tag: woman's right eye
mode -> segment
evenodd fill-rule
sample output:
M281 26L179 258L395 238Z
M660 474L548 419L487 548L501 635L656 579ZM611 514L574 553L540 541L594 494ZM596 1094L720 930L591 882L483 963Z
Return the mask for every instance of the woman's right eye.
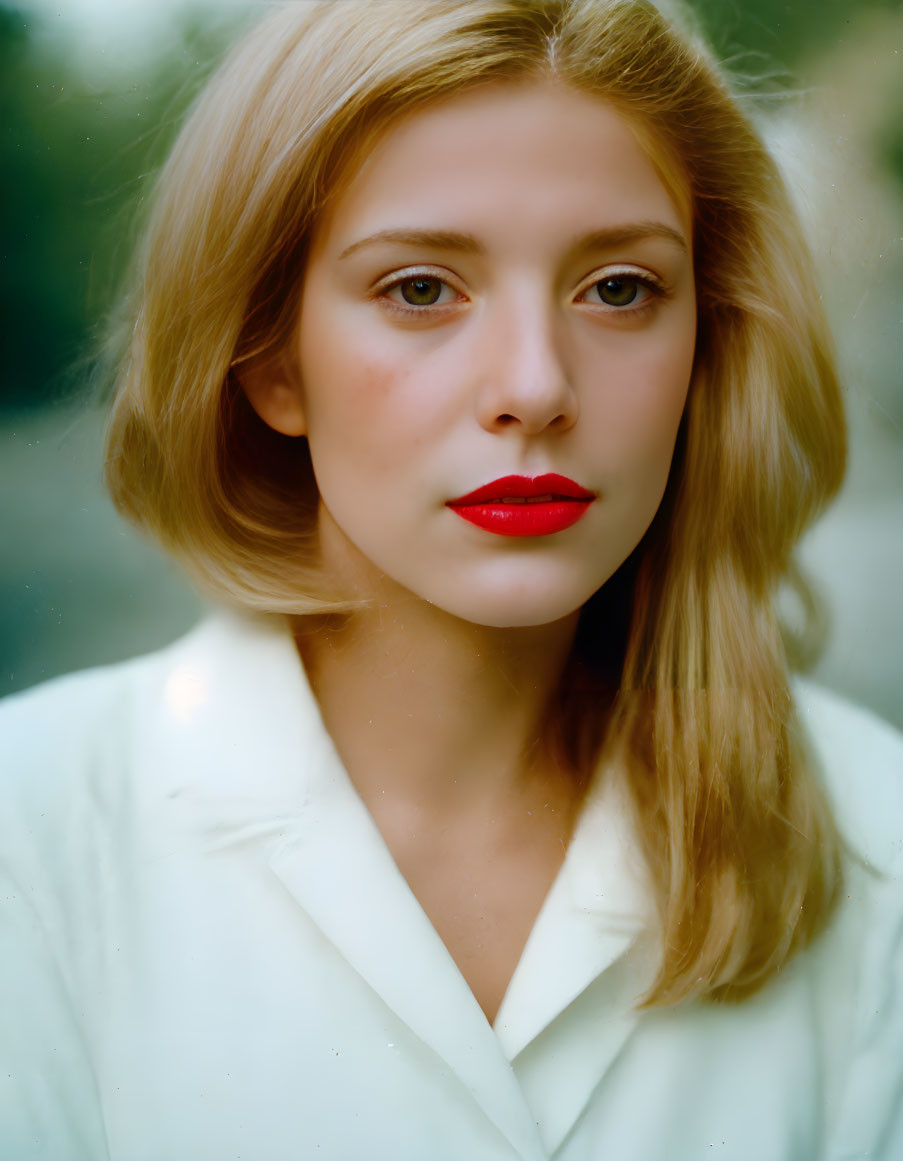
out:
M461 301L460 295L443 279L435 275L416 272L377 287L374 293L376 297L387 301L392 308L403 313L414 314L425 314L431 307L442 306Z
M443 284L440 279L432 277L420 277L405 280L397 284L396 287L405 303L412 306L427 306L434 305L439 299L441 295Z

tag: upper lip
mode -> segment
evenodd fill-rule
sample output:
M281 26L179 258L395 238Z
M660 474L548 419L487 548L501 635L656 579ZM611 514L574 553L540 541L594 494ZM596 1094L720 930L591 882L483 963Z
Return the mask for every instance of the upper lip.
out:
M533 478L517 475L511 475L499 478L465 495L449 501L448 505L462 505L498 501L508 497L527 498L549 495L571 499L593 500L596 494L587 490L569 478L555 473L548 473Z

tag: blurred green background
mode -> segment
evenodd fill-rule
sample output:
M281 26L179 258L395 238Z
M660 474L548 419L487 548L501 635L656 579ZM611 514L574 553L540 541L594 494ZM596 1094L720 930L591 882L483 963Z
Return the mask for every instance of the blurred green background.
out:
M252 0L218 0L214 3L20 0L16 5L0 2L0 164L3 204L2 273L3 353L0 385L0 695L72 669L125 657L171 640L197 619L202 605L173 566L118 519L100 487L102 406L91 362L135 240L144 195L178 128L180 117L227 44L263 5ZM899 3L832 0L696 0L694 6L719 55L756 96L757 115L793 183L817 256L844 374L853 446L851 473L841 499L802 544L802 561L824 592L834 620L829 645L813 675L903 726L903 382L903 22Z

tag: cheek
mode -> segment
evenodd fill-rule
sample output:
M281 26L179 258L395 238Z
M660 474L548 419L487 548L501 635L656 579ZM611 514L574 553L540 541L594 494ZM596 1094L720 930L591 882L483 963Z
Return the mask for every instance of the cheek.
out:
M368 480L367 489L372 495L423 472L431 443L430 431L437 426L421 382L397 361L331 344L332 355L324 359L308 361L305 395L309 444L314 468L323 490L342 488L345 480L358 491L361 478Z
M408 334L401 339L386 332L386 327L368 327L357 312L313 310L302 316L299 351L308 434L314 465L326 471L338 459L352 475L366 464L368 470L400 474L448 432L454 420L449 368L455 361L417 345Z
M694 327L690 326L662 336L652 336L650 341L633 346L608 362L604 384L594 397L594 414L591 426L605 450L607 461L618 475L640 475L654 489L664 485L686 399L693 365L695 344Z
M309 309L302 324L299 346L303 399L312 454L316 460L318 451L347 460L357 460L363 455L370 463L383 442L373 437L384 428L391 429L393 388L397 381L393 366L347 324L328 313Z

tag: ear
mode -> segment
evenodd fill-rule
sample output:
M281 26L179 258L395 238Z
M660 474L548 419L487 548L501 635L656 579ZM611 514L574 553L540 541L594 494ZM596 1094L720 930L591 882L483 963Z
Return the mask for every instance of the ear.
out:
M300 378L295 368L285 354L266 358L253 358L234 367L237 378L252 407L264 422L276 431L288 436L303 436L307 434L306 419Z

